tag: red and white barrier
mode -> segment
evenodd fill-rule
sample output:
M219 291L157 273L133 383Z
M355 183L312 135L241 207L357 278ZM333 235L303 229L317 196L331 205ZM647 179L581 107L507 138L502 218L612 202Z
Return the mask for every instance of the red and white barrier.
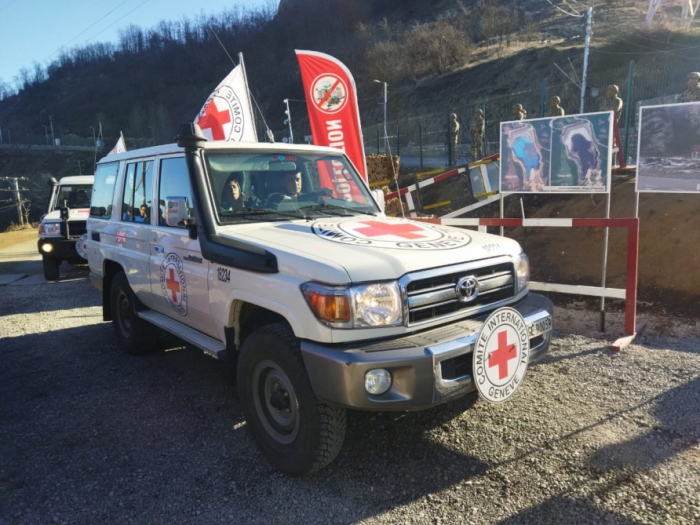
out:
M448 179L463 173L468 173L472 168L499 160L500 156L496 154L491 156L464 166L453 169L437 175L429 179L424 180L388 194L384 197L386 201L397 197L404 196L408 208L408 212L411 217L416 217L416 208L413 197L411 194L419 189ZM447 201L443 204L450 204L452 201Z
M628 337L618 340L613 344L613 348L620 349L631 341L636 333L636 316L638 265L639 231L639 218L632 218L548 219L485 218L452 218L448 219L415 219L419 221L452 226L470 227L478 227L479 231L486 231L486 227L596 227L627 228L627 246L626 287L621 289L574 285L534 282L530 282L530 288L534 290L592 296L625 299L625 333Z

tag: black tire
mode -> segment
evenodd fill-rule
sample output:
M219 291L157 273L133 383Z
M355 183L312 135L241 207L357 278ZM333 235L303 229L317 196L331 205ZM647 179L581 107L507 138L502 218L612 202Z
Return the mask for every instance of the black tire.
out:
M54 257L43 255L42 257L43 271L46 281L55 281L59 279L59 267L61 263L61 259Z
M131 355L141 355L157 350L157 334L156 327L138 317L135 307L135 297L129 285L125 274L121 272L113 276L110 292L110 301L114 331L119 345L125 352Z
M346 431L346 409L322 402L315 397L303 361L298 340L287 324L274 324L259 328L245 339L238 358L237 375L237 390L247 424L256 442L272 465L283 472L296 476L309 474L321 469L333 461L342 447Z

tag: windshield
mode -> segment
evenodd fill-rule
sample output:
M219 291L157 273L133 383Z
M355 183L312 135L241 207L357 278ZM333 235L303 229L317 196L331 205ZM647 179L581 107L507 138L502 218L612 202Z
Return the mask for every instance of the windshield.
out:
M207 165L210 185L213 190L219 222L223 224L255 220L265 221L272 220L306 219L332 215L337 216L349 216L359 214L376 215L380 211L352 165L341 155L327 155L276 153L263 154L257 153L207 152Z
M50 211L66 206L70 208L90 208L91 195L92 191L92 185L86 184L81 185L62 185L58 187L58 191L52 207Z

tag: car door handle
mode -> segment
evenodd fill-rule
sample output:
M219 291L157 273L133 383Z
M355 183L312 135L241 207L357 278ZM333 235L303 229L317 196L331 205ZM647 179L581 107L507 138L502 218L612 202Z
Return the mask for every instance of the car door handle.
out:
M164 248L161 246L154 246L155 251L159 253L164 253Z

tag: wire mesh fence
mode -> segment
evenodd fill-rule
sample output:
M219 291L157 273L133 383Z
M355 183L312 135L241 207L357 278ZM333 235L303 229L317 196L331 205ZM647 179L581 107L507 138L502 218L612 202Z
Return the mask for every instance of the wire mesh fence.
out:
M449 109L442 104L442 111L427 111L408 115L387 122L386 142L382 122L363 126L366 153L389 153L402 155L402 166L414 168L433 168L447 166L449 162L449 114L456 113L461 126L456 153L458 163L471 162L469 127L474 110L481 109L485 114L484 152L485 156L499 152L500 122L513 120L513 106L520 103L526 111L528 119L547 116L551 97L558 96L567 115L580 113L581 99L581 80L572 69L569 81L556 83L543 79L537 87L492 97L477 98L466 103L454 99ZM606 87L616 85L625 104L619 124L623 151L628 164L636 161L638 111L640 106L675 102L678 94L685 90L685 79L689 65L687 60L668 60L637 68L633 62L622 67L590 72L587 78L583 107L586 113L600 110L606 95Z

